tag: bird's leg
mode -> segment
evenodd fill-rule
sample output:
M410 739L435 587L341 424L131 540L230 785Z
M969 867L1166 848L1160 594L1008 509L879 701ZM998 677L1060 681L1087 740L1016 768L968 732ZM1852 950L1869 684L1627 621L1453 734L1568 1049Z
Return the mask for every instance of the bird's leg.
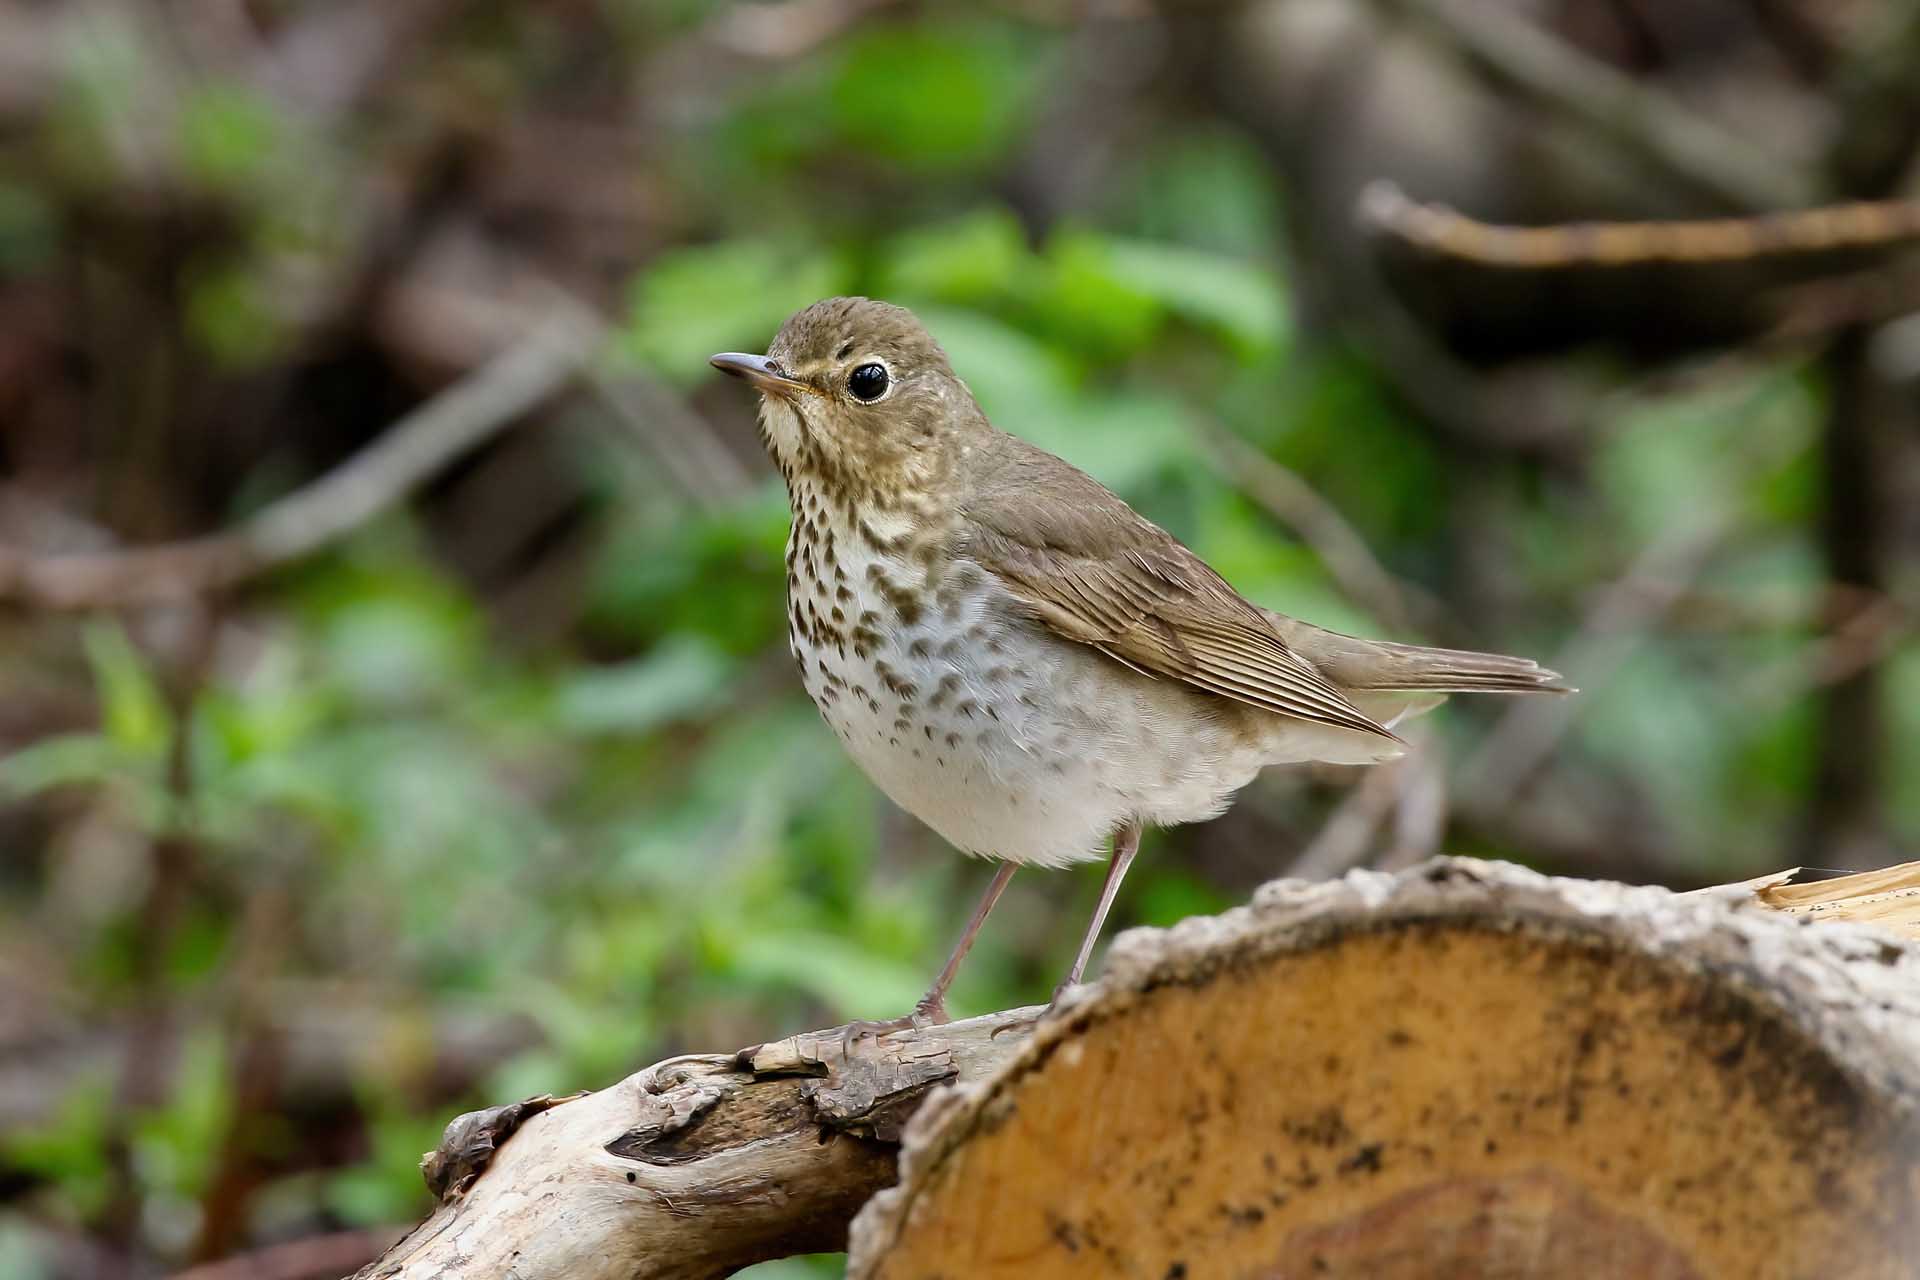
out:
M1142 832L1141 824L1135 819L1116 829L1113 836L1111 857L1099 899L1081 943L1077 956L1066 978L1055 990L1053 998L1056 1004L1065 991L1080 982L1121 882L1138 850Z
M1009 861L1002 864L993 877L941 971L910 1014L894 1019L878 1021L860 1020L849 1023L844 1036L849 1043L865 1035L878 1036L892 1031L945 1023L950 1020L945 1005L945 996L964 959L971 949L987 917L1018 868L1018 863Z

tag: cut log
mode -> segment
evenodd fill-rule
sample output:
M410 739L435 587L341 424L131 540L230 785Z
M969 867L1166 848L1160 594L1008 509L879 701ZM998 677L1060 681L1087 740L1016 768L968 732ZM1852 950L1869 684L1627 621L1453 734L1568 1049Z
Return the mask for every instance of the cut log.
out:
M1909 1277L1920 1254L1920 943L1840 919L1857 906L1885 920L1913 872L1817 883L1772 905L1780 879L1693 894L1546 878L1504 864L1442 859L1394 876L1357 872L1336 883L1267 885L1249 908L1118 938L1102 978L1043 1019L1031 1008L846 1045L837 1029L725 1054L670 1059L590 1096L532 1099L458 1118L423 1166L441 1205L361 1277L569 1280L720 1277L752 1262L843 1245L854 1213L851 1274L874 1279L1079 1276L1648 1277Z
M873 1199L855 1222L850 1275L870 1279L1098 1276L1634 1277L1914 1276L1920 1246L1920 954L1889 935L1850 924L1815 924L1764 910L1744 887L1704 896L1544 878L1511 866L1446 859L1395 877L1359 872L1331 885L1268 885L1249 908L1118 939L1102 982L1055 1015L994 1078L940 1094L908 1127L900 1184Z

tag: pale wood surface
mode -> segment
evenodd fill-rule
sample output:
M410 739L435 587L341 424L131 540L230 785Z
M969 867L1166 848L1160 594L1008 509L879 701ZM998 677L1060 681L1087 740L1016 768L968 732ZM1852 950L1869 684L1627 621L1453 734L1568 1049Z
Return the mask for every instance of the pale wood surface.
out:
M855 1222L851 1274L858 1277L1293 1276L1911 1276L1920 1238L1920 955L1888 936L1847 924L1814 925L1759 908L1745 887L1701 896L1544 878L1508 865L1443 860L1395 877L1361 872L1327 885L1267 885L1250 909L1121 937L1102 986L1044 1025L1018 1057L987 1082L945 1093L909 1126L900 1186L877 1195Z

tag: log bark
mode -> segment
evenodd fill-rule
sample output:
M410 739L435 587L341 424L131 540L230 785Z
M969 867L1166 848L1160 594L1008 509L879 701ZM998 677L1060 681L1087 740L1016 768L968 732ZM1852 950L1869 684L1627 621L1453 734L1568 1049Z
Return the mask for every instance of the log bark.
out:
M603 1091L566 1098L536 1098L458 1117L422 1169L441 1202L427 1220L358 1274L363 1280L512 1276L517 1280L690 1280L721 1276L757 1261L844 1247L848 1222L863 1202L894 1179L896 1148L903 1122L930 1091L944 1084L984 1078L1026 1039L1042 1010L1029 1007L848 1044L836 1028L721 1055L689 1055L655 1064Z
M1103 978L1044 1017L1028 1008L846 1046L837 1029L725 1054L669 1059L594 1095L528 1101L460 1117L424 1167L443 1203L361 1277L710 1277L768 1258L842 1247L853 1215L850 1274L868 1278L1042 1276L1907 1276L1920 1252L1920 944L1825 911L1847 891L1827 881L1797 919L1766 905L1776 880L1691 894L1543 877L1505 865L1445 858L1394 876L1359 871L1331 884L1272 883L1245 909L1117 939ZM1877 901L1920 878L1918 866L1864 884Z

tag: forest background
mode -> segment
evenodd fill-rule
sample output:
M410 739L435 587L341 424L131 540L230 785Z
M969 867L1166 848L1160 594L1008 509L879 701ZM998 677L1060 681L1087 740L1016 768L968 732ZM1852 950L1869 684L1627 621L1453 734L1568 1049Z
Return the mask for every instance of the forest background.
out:
M427 1203L416 1162L460 1109L609 1082L644 1062L908 1007L986 873L888 805L833 745L793 674L782 623L783 495L753 436L751 398L705 366L711 351L762 348L787 313L823 295L859 291L916 307L995 421L1091 470L1263 603L1346 631L1526 653L1568 673L1578 699L1455 704L1420 723L1417 753L1387 770L1270 771L1219 822L1151 836L1113 924L1165 923L1239 902L1261 881L1465 852L1564 873L1693 887L1793 865L1880 866L1919 844L1920 279L1910 252L1920 100L1920 4L1866 0L1376 0L694 3L690 0L31 0L0 9L0 1275L334 1276L361 1264ZM1044 999L1099 885L1090 870L1018 877L955 992L963 1013ZM1688 238L1655 224L1519 240L1445 212L1506 224L1750 217L1856 199L1888 201L1843 220L1731 223ZM832 1258L766 1265L763 1278L836 1274Z

